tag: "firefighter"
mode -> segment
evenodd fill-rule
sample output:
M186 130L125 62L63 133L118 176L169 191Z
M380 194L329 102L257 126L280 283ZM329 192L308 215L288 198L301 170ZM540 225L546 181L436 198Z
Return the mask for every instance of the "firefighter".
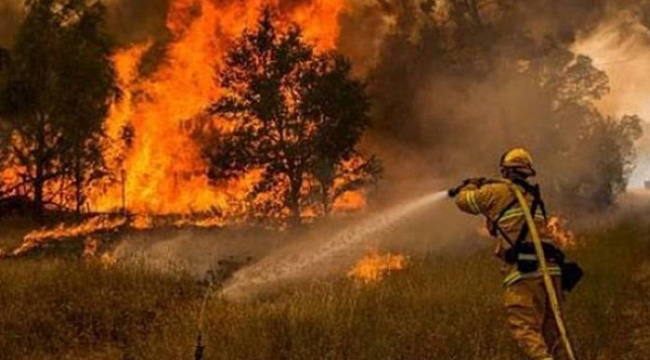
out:
M510 186L516 186L521 190L527 201L537 229L542 240L548 268L557 289L556 293L561 294L560 284L561 266L563 255L553 243L546 225L546 209L540 193L539 186L531 184L528 180L536 175L531 156L525 149L517 148L505 153L501 159L500 169L503 179L489 180L482 179L466 180L464 184L454 191L450 189L450 196L455 196L457 206L463 211L472 214L485 216L490 234L498 240L496 256L503 260L504 290L503 298L510 332L521 348L531 360L539 360L558 359L562 350L558 330L545 288L544 282L523 210Z

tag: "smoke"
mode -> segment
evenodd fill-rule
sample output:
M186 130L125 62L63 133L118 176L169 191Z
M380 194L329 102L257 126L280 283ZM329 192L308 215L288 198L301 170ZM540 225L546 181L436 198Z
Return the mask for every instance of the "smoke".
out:
M8 47L11 45L13 38L22 18L22 10L21 8L22 0L3 0L0 4L0 47Z
M385 162L389 178L470 176L480 174L494 174L500 155L510 147L523 146L532 150L541 174L541 183L559 198L567 200L566 194L579 194L579 200L586 203L592 199L599 206L606 204L624 184L629 168L631 146L629 142L634 136L633 118L625 118L625 125L617 125L624 115L644 114L643 90L629 85L642 83L638 79L630 82L630 71L620 81L617 73L610 68L600 66L598 55L608 50L621 55L647 51L648 46L639 39L639 31L644 31L646 2L597 0L561 1L421 1L385 0L374 2L354 1L350 11L343 16L339 48L353 59L358 71L369 75L371 93L375 102L374 111L375 127L371 143L384 159L399 159ZM596 53L584 51L579 45L589 38L599 38L603 27L609 26L626 13L627 26L615 25L617 37ZM621 39L634 42L639 49L620 48ZM602 146L610 146L609 155L603 153ZM597 61L579 57L584 52ZM614 111L613 102L620 110Z
M358 73L362 74L366 73L376 65L378 53L386 34L390 31L391 25L390 11L382 7L380 2L374 3L362 0L349 0L347 4L348 8L346 12L340 16L339 20L341 31L337 44L337 49L346 55L350 59Z
M602 111L619 116L631 113L636 113L644 119L650 120L650 107L647 101L647 95L650 91L650 36L648 12L650 7L632 7L620 11L601 23L590 31L582 32L573 46L574 51L586 54L593 58L596 66L606 71L610 80L611 94L603 99L598 105ZM646 136L637 145L639 155L636 170L631 179L630 185L634 187L642 186L644 180L650 179L650 140L649 131L645 131ZM646 122L645 129L650 130Z
M285 239L285 234L273 231L267 231L260 229L237 229L224 230L169 230L127 234L120 240L120 244L114 251L114 255L118 260L138 263L157 270L163 271L178 270L185 271L201 279L218 265L220 261L227 260L244 264L251 260L261 258L276 249Z
M109 31L114 37L118 44L122 44L139 43L150 40L155 40L160 38L166 36L167 32L165 25L167 12L169 5L169 0L107 0L106 4L108 8L108 24Z
M105 0L108 10L107 29L117 43L122 46L134 43L138 43L150 40L156 40L165 36L167 32L165 25L169 0ZM24 16L24 6L25 0L1 0L0 5L0 47L10 47Z
M588 31L606 19L614 7L620 6L622 2L615 0L576 0L570 1L552 0L550 1L525 1L515 2L515 10L518 14L520 24L536 39L542 39L548 36L552 36L568 44L574 41L579 32Z

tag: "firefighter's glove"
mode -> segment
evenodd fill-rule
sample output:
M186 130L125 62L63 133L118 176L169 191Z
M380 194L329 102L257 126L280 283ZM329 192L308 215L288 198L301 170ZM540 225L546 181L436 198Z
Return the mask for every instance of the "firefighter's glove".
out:
M477 188L480 188L486 183L487 179L482 177L478 178L470 178L464 181L467 182L467 185L471 185Z
M467 187L470 187L479 188L485 184L487 179L483 178L469 178L465 180L464 180L461 184L455 187L448 190L448 196L452 198L456 197L461 191Z

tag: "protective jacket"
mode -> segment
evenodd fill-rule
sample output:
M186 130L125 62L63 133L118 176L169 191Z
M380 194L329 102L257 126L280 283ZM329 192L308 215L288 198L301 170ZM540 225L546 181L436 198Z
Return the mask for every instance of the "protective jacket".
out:
M456 204L462 211L472 214L485 216L488 229L492 235L498 239L498 244L495 252L497 256L506 262L504 269L506 277L503 284L507 286L521 279L541 276L541 272L537 268L532 271L520 271L515 264L516 259L508 259L509 250L519 243L533 244L529 232L524 228L527 227L524 212L510 186L516 186L520 188L526 199L531 210L540 236L544 242L554 245L547 227L544 205L537 199L537 205L535 199L540 197L539 193L535 194L538 188L524 183L513 183L507 180L502 181L492 181L480 186L471 183L463 188L456 197ZM549 263L549 270L553 276L561 275L560 267L555 264ZM518 254L519 258L535 260L536 256L532 254Z

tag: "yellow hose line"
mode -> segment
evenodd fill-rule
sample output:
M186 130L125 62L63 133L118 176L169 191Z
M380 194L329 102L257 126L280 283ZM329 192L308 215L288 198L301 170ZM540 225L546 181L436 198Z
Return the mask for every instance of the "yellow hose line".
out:
M528 204L520 189L515 185L510 182L510 187L513 191L519 202L523 210L529 229L532 238L543 276L544 282L551 306L563 344L566 350L569 360L576 360L573 348L568 337L566 325L562 316L557 294L547 265L542 244Z

